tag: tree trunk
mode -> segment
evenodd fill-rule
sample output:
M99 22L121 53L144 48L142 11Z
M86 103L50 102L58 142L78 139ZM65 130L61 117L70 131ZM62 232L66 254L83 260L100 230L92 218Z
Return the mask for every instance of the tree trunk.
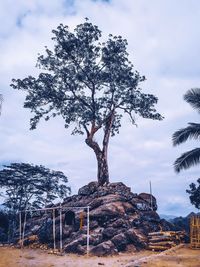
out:
M94 135L99 128L95 128L95 122L92 126L91 132L87 131L87 137L85 141L88 146L92 148L95 153L97 160L98 172L97 174L98 184L101 186L109 183L109 173L108 168L107 153L109 140L111 132L112 125L114 118L114 110L112 110L112 111L108 117L106 122L104 134L103 143L103 148L101 149L98 143L93 139Z
M98 181L99 185L101 185L108 184L109 182L109 176L108 165L107 158L105 154L106 153L101 152L98 156L97 158L98 166Z
M85 141L88 146L92 148L95 153L97 161L98 170L97 175L98 182L101 186L109 182L109 174L108 170L107 155L107 151L104 152L104 150L102 151L99 146L97 142L96 142L91 138L87 138Z

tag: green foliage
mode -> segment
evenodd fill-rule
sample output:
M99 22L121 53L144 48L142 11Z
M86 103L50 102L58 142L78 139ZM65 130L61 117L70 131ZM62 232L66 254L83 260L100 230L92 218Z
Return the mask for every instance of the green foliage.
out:
M184 96L184 100L188 103L195 109L199 112L200 112L200 89L198 88L193 88L189 90L188 91Z
M46 47L46 54L38 57L37 66L44 70L37 78L30 76L24 79L13 79L11 86L15 89L26 90L27 96L24 105L25 108L29 108L35 114L31 121L31 129L35 129L40 119L43 118L47 120L60 114L64 119L66 129L72 122L74 126L72 134L83 134L85 130L88 134L88 127L95 123L96 128L106 128L107 119L113 111L114 117L111 129L111 134L113 135L119 132L121 118L123 112L127 114L133 123L135 123L134 115L137 114L145 118L162 120L161 115L157 113L154 106L157 102L157 98L154 95L142 93L139 84L145 80L145 76L140 76L138 72L134 71L132 63L128 60L127 45L127 41L120 36L112 36L111 34L106 42L100 42L101 32L96 26L86 20L86 22L77 26L73 32L70 32L68 27L61 24L53 31L54 37L52 38L55 43L54 50L52 51Z
M189 126L185 128L180 129L174 133L172 137L173 145L175 146L181 144L185 142L189 139L194 139L198 140L200 137L200 124L198 123L189 123ZM176 172L180 172L183 169L187 169L194 165L199 164L200 162L200 148L195 148L195 149L188 151L184 153L178 158L176 160L174 163L174 168ZM194 108L200 111L200 91L199 87L194 89L188 90L184 96L184 100L188 103Z
M198 209L200 209L200 178L198 179L197 180L197 184L191 183L189 187L191 188L185 191L189 194L190 194L190 200L193 205Z
M67 177L60 171L53 171L40 165L40 166L24 163L13 163L8 166L4 166L5 168L0 171L0 182L1 190L4 191L5 189L6 199L4 205L8 208L16 213L17 211L26 209L31 208L41 208L47 205L52 204L54 200L58 198L62 198L66 196L70 193L70 188L66 184L68 181Z

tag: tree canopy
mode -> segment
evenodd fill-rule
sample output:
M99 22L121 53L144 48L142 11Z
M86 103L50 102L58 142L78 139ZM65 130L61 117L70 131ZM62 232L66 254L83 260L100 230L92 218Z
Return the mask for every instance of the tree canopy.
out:
M56 43L53 50L46 48L46 54L38 56L37 67L43 70L38 77L29 76L23 79L13 79L11 86L15 89L23 90L27 92L24 108L29 108L34 115L30 121L31 129L35 129L41 118L48 120L52 117L62 116L65 122L65 127L73 126L72 134L86 134L85 142L95 153L98 165L98 180L101 185L109 181L109 177L107 159L107 153L109 138L119 132L121 125L121 119L123 114L127 114L134 125L136 115L155 120L161 120L162 116L156 112L155 105L158 99L154 95L142 93L140 83L144 81L145 77L140 75L138 71L134 70L133 64L128 60L127 45L127 40L119 36L114 36L110 34L106 42L100 42L101 32L97 26L92 24L86 18L85 22L76 26L72 33L68 27L61 24L56 29L52 31L54 35L52 39ZM102 147L94 138L94 134L101 129L103 130L103 134Z
M198 209L200 209L200 178L198 179L197 180L197 184L193 183L191 183L189 187L191 188L185 191L189 194L190 194L190 197L189 197L192 204Z
M52 204L55 199L60 198L66 197L70 192L70 188L66 185L68 181L67 177L63 173L59 171L54 171L49 169L42 166L34 165L26 163L13 163L8 166L4 166L4 169L0 171L0 184L1 190L5 195L5 200L4 205L10 209L16 212L20 210L31 208L41 208L47 205Z

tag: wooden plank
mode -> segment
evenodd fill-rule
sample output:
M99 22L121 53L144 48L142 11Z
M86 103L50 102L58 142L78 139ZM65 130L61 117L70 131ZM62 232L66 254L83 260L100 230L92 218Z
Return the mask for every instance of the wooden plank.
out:
M149 246L167 246L168 247L177 245L173 242L163 242L151 243L150 241Z

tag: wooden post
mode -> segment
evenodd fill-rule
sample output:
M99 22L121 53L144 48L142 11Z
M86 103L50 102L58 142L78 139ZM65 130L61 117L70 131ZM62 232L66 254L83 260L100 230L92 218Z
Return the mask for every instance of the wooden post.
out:
M22 248L24 245L24 241L25 233L26 219L27 213L25 210L24 221L23 228L22 241Z
M81 210L79 218L80 220L80 225L79 229L82 230L83 228L83 224L84 212L82 211Z
M62 206L60 203L60 251L62 254L62 247L63 249L62 242Z
M56 249L55 236L55 209L53 209L53 232L54 246L54 251Z
M152 191L151 180L150 182L150 204L151 210L153 210L153 206L152 195Z
M22 248L22 222L21 211L19 211L19 237L20 245Z
M89 226L90 228L89 223L89 205L87 208L87 257L89 254L89 243L90 235L89 228L90 230Z

